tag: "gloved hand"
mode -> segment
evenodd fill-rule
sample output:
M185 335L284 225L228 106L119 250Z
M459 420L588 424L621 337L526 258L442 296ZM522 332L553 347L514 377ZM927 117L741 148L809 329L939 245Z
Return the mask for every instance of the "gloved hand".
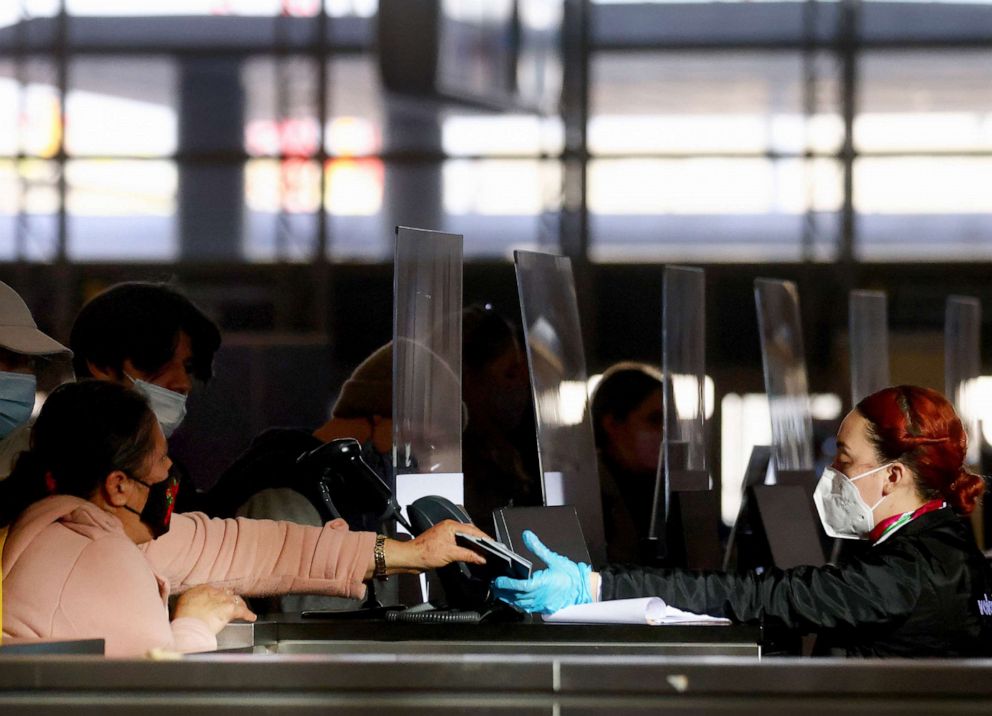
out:
M496 597L524 611L550 614L569 606L592 602L589 588L590 566L584 563L576 563L567 558L552 551L542 544L534 533L528 530L523 533L523 539L526 546L546 564L547 568L536 572L529 579L523 580L500 576L493 581L493 589Z

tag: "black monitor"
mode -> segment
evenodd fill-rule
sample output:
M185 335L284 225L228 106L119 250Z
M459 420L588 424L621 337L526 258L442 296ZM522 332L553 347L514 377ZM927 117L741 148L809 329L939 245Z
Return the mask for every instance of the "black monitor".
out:
M802 565L820 566L825 563L824 539L815 514L811 497L815 478L811 471L792 471L774 470L775 484L765 484L774 461L771 446L754 446L744 475L741 506L724 554L724 569L728 569L734 561L738 570L773 567L786 568Z
M509 507L501 508L493 512L493 517L497 539L511 550L523 556L531 562L535 570L548 566L540 558L524 545L522 535L525 530L533 531L547 548L576 562L592 563L588 549L575 508L571 506L521 507Z

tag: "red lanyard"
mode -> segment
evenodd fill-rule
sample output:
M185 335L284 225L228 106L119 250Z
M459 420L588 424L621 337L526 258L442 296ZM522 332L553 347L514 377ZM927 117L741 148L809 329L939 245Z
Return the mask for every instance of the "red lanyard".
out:
M868 535L873 544L876 544L916 518L922 515L942 508L946 506L946 502L940 499L936 499L928 502L911 512L906 512L899 515L893 515L887 518L875 526Z

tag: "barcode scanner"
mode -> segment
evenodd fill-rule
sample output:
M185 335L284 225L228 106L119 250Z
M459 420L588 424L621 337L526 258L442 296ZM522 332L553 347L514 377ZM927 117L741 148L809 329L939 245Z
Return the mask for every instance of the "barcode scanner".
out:
M456 609L477 609L486 602L489 595L489 583L474 577L465 563L456 562L435 570L441 583L448 605ZM448 519L467 524L472 522L464 511L449 500L440 496L426 496L420 498L407 507L411 525L411 534L418 536L433 526Z
M458 609L476 610L486 613L503 610L503 604L494 604L490 597L490 581L497 574L508 574L519 577L529 576L530 563L497 543L460 534L457 539L458 543L482 554L488 559L486 565L473 565L457 562L435 570L440 580L449 606ZM425 496L413 502L407 509L412 527L411 533L416 536L442 521L450 519L466 524L471 524L471 520L463 509L442 496Z

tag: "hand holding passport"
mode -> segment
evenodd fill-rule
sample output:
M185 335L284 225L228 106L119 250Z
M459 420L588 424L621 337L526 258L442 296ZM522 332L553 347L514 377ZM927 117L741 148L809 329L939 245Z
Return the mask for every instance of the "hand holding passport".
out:
M483 555L486 559L486 565L468 565L473 576L482 579L490 580L499 576L506 576L517 579L526 579L530 577L532 565L530 561L522 557L499 543L489 539L456 532L455 538L458 545L470 549Z

